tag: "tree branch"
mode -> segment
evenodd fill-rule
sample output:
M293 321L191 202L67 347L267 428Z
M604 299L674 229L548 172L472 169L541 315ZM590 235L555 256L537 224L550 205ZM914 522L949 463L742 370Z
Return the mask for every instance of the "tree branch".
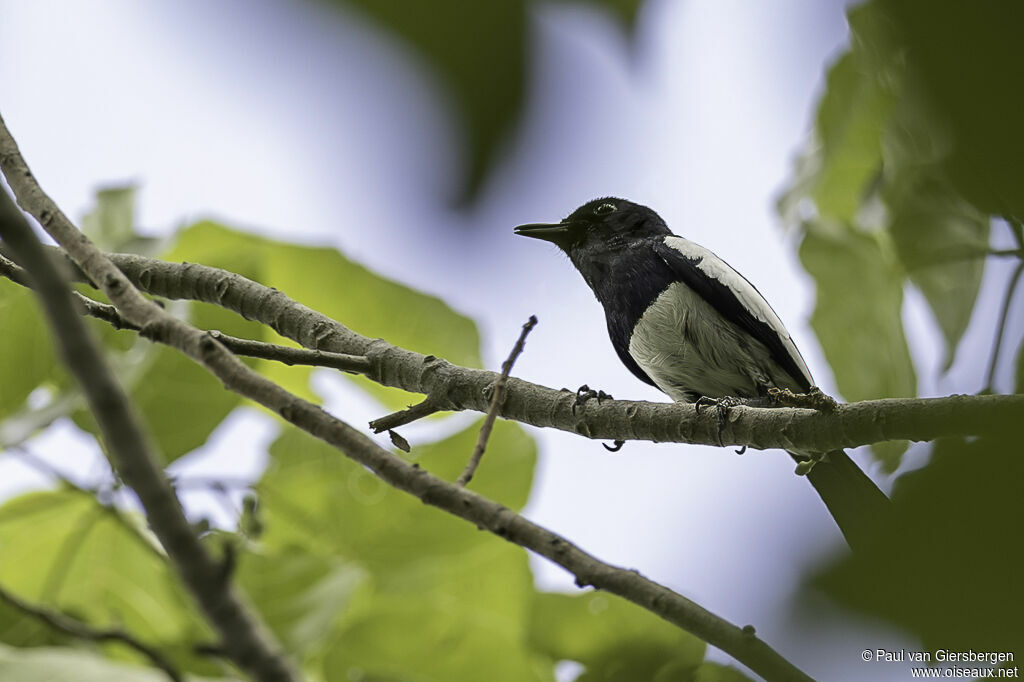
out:
M19 197L85 273L98 283L126 319L152 333L154 338L178 348L206 367L229 388L271 410L289 422L333 446L372 471L392 486L554 561L575 574L578 586L589 585L618 594L718 647L769 680L811 680L751 632L735 626L680 595L636 573L600 562L568 541L531 522L499 504L439 478L381 448L360 431L294 395L249 368L210 335L195 330L140 295L102 253L77 231L35 184L21 160L10 169L13 154L0 135L0 164ZM233 595L226 583L212 596L209 572L218 568L187 527L174 529L186 538L165 537L168 511L185 520L175 497L152 459L137 463L123 446L145 447L145 441L125 405L100 403L94 408L101 423L115 407L123 411L131 441L124 442L125 433L108 433L127 483L137 482L136 491L146 507L150 522L170 553L193 552L195 565L178 564L186 581L217 628L232 660L262 679L293 679L284 661L256 631L254 622L237 602L224 599ZM52 315L60 340L68 331L88 339L85 326L73 310L71 300L27 225L4 194L3 234L28 232L29 248L20 243L15 251L33 277L37 268L51 279L34 282L48 306L53 298L62 300L63 309ZM79 363L88 360L105 370L97 348L88 344L89 355L69 363L91 395L101 387L115 392L114 398L126 399L107 372L91 373ZM238 633L225 631L227 614L247 640L238 642ZM164 495L173 509L165 510L153 502L153 495ZM210 610L211 599L218 599L229 614ZM106 382L94 387L84 380Z
M79 639L97 642L117 641L126 645L149 659L153 665L166 673L169 679L175 682L181 682L183 678L173 664L158 650L141 641L126 631L118 628L98 628L62 613L39 605L32 604L19 598L0 585L0 600L21 612L36 619L53 629Z
M64 361L79 382L102 431L107 450L122 479L132 487L146 511L148 522L168 553L176 569L219 634L231 659L242 669L262 680L296 680L277 643L229 582L223 579L221 567L195 535L159 464L158 456L142 427L124 391L114 377L99 346L77 312L68 287L19 210L5 192L0 192L0 234L25 268L47 314ZM139 326L180 323L160 307L144 298L84 235L77 230L37 184L0 117L0 167L19 200L89 276L92 281L100 283L107 295L130 322Z
M1024 408L1024 395L954 396L935 398L873 400L841 405L832 413L806 409L738 407L731 409L720 435L717 416L711 411L697 412L693 405L619 400L592 401L574 413L575 395L510 377L505 401L497 413L501 417L540 427L551 427L599 440L638 440L717 445L742 446L824 452L890 440L928 441L947 436L979 436L1009 429L1024 434L1024 423L1018 418ZM281 292L225 270L191 263L177 264L130 254L109 254L112 261L143 291L166 298L197 300L216 304L261 322L306 347L367 357L371 367L366 376L382 384L427 395L426 404L433 410L474 410L485 414L489 407L488 389L499 377L495 372L457 366L430 355L424 355L360 335L340 323L297 302Z
M287 365L305 365L332 368L351 373L365 373L371 368L368 361L365 357L284 346L230 336L217 330L208 332L235 354L280 362ZM81 309L82 313L109 323L116 329L125 329L139 332L141 336L147 337L145 330L124 319L114 306L96 301L73 290L71 294ZM31 289L31 283L24 269L0 254L0 274L14 282Z

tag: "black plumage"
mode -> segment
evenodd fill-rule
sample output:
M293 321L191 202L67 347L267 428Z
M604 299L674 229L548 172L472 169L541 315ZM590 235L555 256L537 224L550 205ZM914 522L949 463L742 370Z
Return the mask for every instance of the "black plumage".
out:
M814 383L803 359L776 313L750 282L710 251L672 233L662 219L650 208L618 198L602 198L586 203L559 223L517 226L515 233L552 242L565 252L604 308L609 335L618 357L635 376L667 393L673 400L691 402L701 398L755 398L773 387L806 394ZM843 451L835 451L810 469L809 477L852 547L866 543L871 516L887 511L888 499ZM791 453L797 460L806 460L809 454Z

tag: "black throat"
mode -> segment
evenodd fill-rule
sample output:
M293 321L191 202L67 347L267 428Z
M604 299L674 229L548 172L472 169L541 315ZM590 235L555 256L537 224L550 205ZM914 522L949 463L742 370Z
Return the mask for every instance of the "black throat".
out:
M652 303L675 279L673 272L657 254L655 243L664 241L663 235L637 239L613 239L597 243L593 242L584 243L570 250L569 257L604 308L609 336L620 360L640 379L651 385L656 385L636 363L629 353L629 339L637 322Z

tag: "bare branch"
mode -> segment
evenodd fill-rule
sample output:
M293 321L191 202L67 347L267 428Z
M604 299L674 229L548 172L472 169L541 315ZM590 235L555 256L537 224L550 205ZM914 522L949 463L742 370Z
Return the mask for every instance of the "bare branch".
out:
M441 410L429 398L405 409L384 416L368 423L374 433L380 433L386 430L388 431L424 418Z
M574 394L556 390L511 377L507 384L507 396L497 415L534 426L556 428L599 440L639 440L716 445L742 446L758 449L793 449L820 453L890 440L928 441L947 436L981 436L1011 429L1024 434L1024 424L1017 417L1024 408L1024 395L951 396L942 398L873 400L843 405L829 413L805 409L739 407L732 409L720 434L717 417L709 411L699 413L691 404L606 400L573 412ZM191 263L175 264L130 254L108 254L117 267L146 292L166 298L198 300L216 304L262 322L306 347L363 356L371 362L367 377L382 384L429 396L422 404L371 423L375 431L397 427L390 420L406 423L439 410L474 410L485 414L489 407L489 390L498 377L495 372L457 366L434 356L424 355L359 335L342 324L287 297L284 293L225 270Z
M494 386L489 409L482 425L472 454L464 470L456 480L456 485L465 486L470 482L476 470L483 455L497 415L497 411L504 402L506 385L512 368L516 360L523 350L526 338L538 322L536 316L531 315L528 321L522 326L522 331L508 357L502 366L502 371Z
M26 602L0 585L0 600L27 615L32 617L53 629L81 640L100 642L116 641L126 645L149 659L152 664L164 672L173 682L181 682L183 678L174 665L161 653L153 647L141 641L126 631L118 628L98 628L55 610Z
M177 498L160 467L159 460L124 391L114 377L99 346L74 307L69 287L6 192L0 192L0 234L25 268L48 317L65 363L76 377L101 428L113 464L125 482L133 488L146 511L148 521L184 581L218 633L233 662L258 679L271 681L296 679L278 644L229 582L222 579L221 565L212 557L191 528ZM180 333L188 327L140 294L95 246L77 230L38 185L3 122L0 118L0 167L20 202L104 292L128 321L140 327L161 326ZM182 342L194 358L204 356L199 339L205 336L196 330L192 343ZM224 350L237 364L243 364Z
M276 361L289 365L304 365L328 367L351 373L366 373L371 367L366 357L291 347L234 337L215 330L210 330L210 334L230 350L239 355ZM72 295L81 308L82 313L107 322L117 329L126 329L135 331L148 338L146 331L123 318L114 306L96 301L73 291ZM22 268L0 254L0 274L23 286L31 288L30 280Z

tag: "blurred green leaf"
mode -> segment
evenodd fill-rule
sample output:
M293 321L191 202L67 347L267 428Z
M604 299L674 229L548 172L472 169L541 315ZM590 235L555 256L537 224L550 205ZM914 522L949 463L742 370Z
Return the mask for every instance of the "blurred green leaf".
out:
M751 679L735 668L712 662L704 662L697 670L692 682L746 682ZM660 680L654 682L667 682L675 678L664 678L664 681Z
M931 461L925 468L901 476L893 492L895 523L878 524L876 546L843 559L817 577L816 584L840 604L862 613L881 618L920 637L926 649L1011 651L1024 656L1024 586L1019 578L1024 557L1024 537L1019 530L1020 519L1024 517L1024 498L1020 493L1020 482L1024 477L1024 459L1020 455L1020 444L1008 423L1005 434L967 442L958 438L935 442Z
M332 0L356 7L413 47L417 53L439 76L458 119L458 125L463 137L465 165L463 180L459 185L459 200L464 202L475 196L495 159L501 143L505 141L521 111L525 77L525 45L527 10L525 0L491 0L487 2L464 2L460 0L438 0L428 3L410 3L399 0Z
M362 679L473 682L483 679L498 682L553 681L552 666L530 650L526 642L526 612L533 586L525 552L488 534L479 533L476 547L423 565L410 555L411 568L388 588L373 593L347 615L344 624L327 648L324 664L325 680L349 680L357 673Z
M613 595L595 591L576 595L545 593L535 595L530 620L529 635L532 646L554 661L565 660L577 661L585 666L585 672L577 680L581 682L629 682L654 679L693 680L703 661L706 644L700 640L652 614Z
M960 340L970 321L984 272L985 254L989 240L989 219L961 199L944 183L925 177L920 186L888 201L892 212L890 228L897 255L908 271L909 277L924 295L943 333L946 343L945 370L951 366ZM968 257L973 251L977 257Z
M903 295L901 274L894 266L893 258L875 237L838 226L829 227L819 224L808 230L800 247L800 259L817 284L817 299L811 323L821 342L841 393L847 400L854 401L878 398L914 396L916 390L916 378L903 331L901 313Z
M1008 72L1023 73L1020 52L990 43L993 36L1019 32L1002 28L989 30L988 21L1021 19L1022 13L943 0L936 3L873 0L850 9L851 45L830 70L818 111L814 139L800 156L792 182L777 204L783 220L805 231L800 257L817 284L818 302L811 322L835 374L840 392L849 400L915 395L916 381L901 322L902 289L908 279L924 294L946 342L945 369L949 368L973 313L984 271L991 213L997 212L995 204L964 180L977 169L975 180L992 175L994 154L983 162L966 153L964 141L981 133L987 120L1012 149L1024 135L1004 129L1011 110L1002 108L1001 93L1019 79ZM898 464L904 443L882 443L873 448L890 471ZM991 75L975 72L975 49L962 49L976 41L981 63L992 67ZM959 93L957 97L936 96L939 89ZM1001 124L991 121L993 110L1000 110Z
M100 189L96 194L96 203L93 209L83 216L81 223L83 232L101 248L105 250L117 250L134 238L136 185L131 184Z
M817 131L821 146L811 195L820 216L848 222L854 218L868 185L880 169L882 134L894 99L891 90L882 86L877 77L868 71L855 51L842 56L829 71L826 80L827 90L818 110Z
M55 357L47 326L41 315L33 292L4 278L0 278L0 318L4 323L4 332L0 348L0 421L20 409L29 394L55 372Z
M318 556L294 547L271 554L259 551L247 553L241 558L237 579L272 630L292 657L302 662L310 652L318 649L331 633L339 616L348 604L354 591L368 579L366 573L355 564L347 564L337 558Z
M799 249L801 262L817 284L817 300L810 321L833 371L839 391L849 401L894 397L910 397L916 395L916 375L903 330L902 319L903 278L892 257L877 237L821 221L809 226ZM898 441L875 444L872 450L888 471L894 471L907 444Z
M187 653L191 645L212 640L208 629L191 607L191 603L145 528L145 520L129 512L122 512L123 522L85 493L71 490L25 494L0 506L0 584L26 600L72 615L96 627L122 627L149 644L177 648L183 655L182 663L201 665ZM16 643L24 636L18 632L4 631L0 635L5 642ZM128 653L122 648L111 650L123 656Z
M137 665L127 665L114 662L84 650L61 647L39 648L23 650L0 645L0 679L22 682L166 682L168 676L162 671ZM201 678L191 676L187 679L195 682L201 682ZM218 676L218 680L238 679Z
M265 543L274 548L297 544L362 562L377 576L404 571L415 563L443 559L476 546L482 535L470 525L387 485L373 474L321 442L290 427L271 445L272 462L258 488L265 503ZM528 496L536 455L534 442L517 424L500 420L495 424L484 461L473 481L474 490L513 509L522 508ZM438 443L413 448L412 457L427 470L450 481L457 477L472 451L480 423Z
M242 400L237 394L229 390L203 367L177 350L163 345L152 345L138 366L129 367L119 373L131 400L167 464L205 443L208 437ZM221 330L229 334L259 339L260 327L218 307L200 303L188 303L191 321L201 328ZM91 433L98 434L99 429L91 412L83 408L74 414L75 424Z
M308 435L288 427L271 447L272 462L258 486L266 529L260 542L275 555L306 553L329 558L365 575L324 649L324 678L344 680L356 670L371 679L473 680L550 680L550 666L539 665L525 645L526 612L534 587L524 551L389 486L361 466ZM498 421L490 439L487 454L472 484L476 491L515 509L526 503L536 456L534 443L517 424ZM480 422L438 443L414 447L411 456L423 468L450 480L456 477L471 454ZM504 653L499 661L489 654L497 648Z
M957 191L983 213L1008 216L1024 216L1024 131L1019 123L1019 114L1024 108L1024 91L1019 87L1024 70L1024 54L1019 48L1019 39L1024 27L1024 8L1020 3L995 1L963 2L956 0L874 0L865 9L879 16L906 62L906 71L913 76L928 107L951 134L952 146L941 167Z
M458 188L458 201L462 204L475 198L503 147L507 144L523 108L529 44L528 17L532 3L527 0L490 0L486 2L465 2L461 0L435 0L429 3L411 3L398 0L330 0L334 4L354 7L412 47L418 57L438 75L454 113L462 138L465 162ZM604 9L627 28L631 28L642 0L586 0L586 4Z
M208 222L201 222L182 232L167 259L199 262L227 269L283 291L291 297L366 336L385 338L391 343L420 352L437 355L460 365L480 367L479 336L474 321L454 311L439 299L384 278L347 259L335 249L300 246L262 238ZM309 367L287 367L278 363L265 362L260 365L261 372L293 392L312 398L308 385L310 371ZM415 395L374 383L360 376L344 375L389 407L396 410L420 399ZM296 345L265 328L266 342Z

